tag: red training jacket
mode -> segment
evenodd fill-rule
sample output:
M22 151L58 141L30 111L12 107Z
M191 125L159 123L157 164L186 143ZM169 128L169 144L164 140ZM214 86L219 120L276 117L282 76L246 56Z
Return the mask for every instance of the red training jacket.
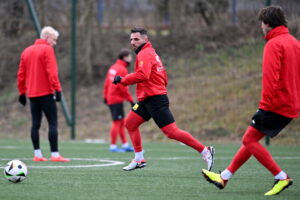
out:
M167 94L167 90L166 88L168 80L167 79L167 75L164 67L159 57L152 46L151 42L147 42L142 48L136 57L134 72L122 78L121 84L128 85L137 84L136 89L136 94L138 101L142 101L151 96Z
M22 52L17 77L17 83L19 94L27 94L28 98L43 96L54 93L54 91L61 91L61 85L59 81L57 64L55 55L54 50L45 40L41 39L36 39L34 44L28 47Z
M133 98L129 92L129 90L127 86L122 86L124 85L118 84L116 85L112 83L114 77L118 75L122 77L126 76L128 74L128 70L127 69L128 63L120 59L118 59L109 69L107 73L106 78L104 83L103 94L104 99L106 99L108 105L119 103L121 103L126 100L129 102L133 102Z
M293 36L289 34L288 28L284 26L280 26L271 30L265 37L267 42L264 48L262 71L262 89L261 100L259 104L259 108L269 111L291 118L296 118L299 116L300 106L300 43Z

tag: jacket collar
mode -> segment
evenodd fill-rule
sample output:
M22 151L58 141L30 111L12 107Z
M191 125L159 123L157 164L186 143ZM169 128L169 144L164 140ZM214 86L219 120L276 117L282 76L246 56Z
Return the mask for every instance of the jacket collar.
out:
M116 64L123 65L121 66L128 67L129 63L121 59L118 59L116 62Z
M289 31L287 27L283 26L279 26L277 27L276 27L267 33L268 34L264 36L266 37L264 37L266 41L267 41L273 38L279 36L277 35L288 34L289 32Z
M136 52L137 55L141 50L142 50L149 47L151 48L152 46L151 42L149 41L139 46L135 52Z
M36 39L34 43L35 45L46 44L46 45L50 45L46 40L42 39Z

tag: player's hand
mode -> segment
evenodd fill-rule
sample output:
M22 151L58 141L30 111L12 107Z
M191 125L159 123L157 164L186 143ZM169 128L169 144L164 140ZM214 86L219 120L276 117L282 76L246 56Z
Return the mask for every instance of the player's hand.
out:
M60 102L61 100L61 95L62 95L60 91L55 91L55 100L56 102Z
M107 105L107 99L105 97L103 100L103 103Z
M115 76L113 82L111 83L116 84L117 84L121 82L122 78L121 76Z
M21 95L19 96L19 100L18 100L20 104L24 106L25 107L27 99L26 101L26 97L24 93L23 95Z

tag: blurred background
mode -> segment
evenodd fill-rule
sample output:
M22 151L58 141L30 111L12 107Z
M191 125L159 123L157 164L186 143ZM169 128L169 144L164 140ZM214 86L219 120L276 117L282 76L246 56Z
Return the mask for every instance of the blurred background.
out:
M300 40L300 0L294 0L134 0L32 0L37 17L42 27L47 25L52 26L61 33L55 48L59 70L59 74L68 108L70 107L71 95L71 42L72 2L76 2L76 39L77 43L76 58L77 68L76 81L76 139L108 139L111 120L108 107L102 103L102 94L103 80L107 70L116 60L119 50L124 47L130 48L129 43L130 29L137 25L148 29L151 41L160 56L168 72L169 80L168 90L171 104L171 108L179 127L188 131L202 141L211 140L218 142L238 142L249 123L251 117L257 108L260 97L261 87L261 62L264 43L263 35L257 17L258 11L266 5L281 5L287 14L289 31ZM16 76L21 52L38 37L27 4L26 0L0 0L0 114L0 139L17 138L29 139L31 121L28 104L24 109L18 102L18 92L16 86ZM299 120L294 120L274 142L279 143L300 144L300 129ZM141 126L143 137L148 140L155 141L165 141L166 137L160 131L152 121ZM70 139L70 129L66 122L61 108L59 105L59 133L61 139ZM44 117L41 132L41 138L47 139L47 124ZM134 71L132 63L128 71ZM126 104L126 113L131 108ZM135 90L134 85L131 89L133 95Z

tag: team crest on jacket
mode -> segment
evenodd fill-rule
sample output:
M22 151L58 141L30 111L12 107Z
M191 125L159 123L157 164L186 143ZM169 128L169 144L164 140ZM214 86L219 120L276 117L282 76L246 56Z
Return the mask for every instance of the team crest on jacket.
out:
M139 61L139 65L137 66L142 67L144 63L143 61Z

